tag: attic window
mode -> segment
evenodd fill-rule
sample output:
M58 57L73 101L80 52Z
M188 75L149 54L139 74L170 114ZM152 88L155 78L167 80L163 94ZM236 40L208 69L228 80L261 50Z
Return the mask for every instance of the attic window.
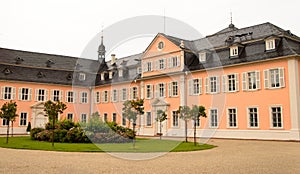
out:
M55 63L51 60L48 60L46 63L47 67L52 67L50 66L54 64Z
M164 42L162 41L161 40L158 44L158 49L161 50L164 48Z
M206 54L207 56L206 52L200 52L199 55L199 62L202 63L202 62L206 62Z
M12 71L10 69L6 68L3 70L3 73L6 75L12 74Z
M24 60L18 56L16 58L16 64L21 64L22 60L23 62Z
M72 80L73 77L72 74L68 74L67 76L67 80Z
M113 72L111 70L109 73L109 79L112 79L113 77Z
M104 82L105 78L105 73L103 73L105 72L101 73L101 80L103 80Z
M38 78L42 78L46 76L45 75L44 73L40 71L41 72L38 72L37 76Z
M265 41L266 51L273 50L275 49L275 38L271 38L273 39L268 39Z
M119 69L119 70L118 74L120 78L121 77L123 76L123 69Z
M79 79L80 81L84 81L86 78L86 74L84 73L79 73Z
M230 57L237 57L239 54L239 50L238 46L233 46L231 47L230 48Z

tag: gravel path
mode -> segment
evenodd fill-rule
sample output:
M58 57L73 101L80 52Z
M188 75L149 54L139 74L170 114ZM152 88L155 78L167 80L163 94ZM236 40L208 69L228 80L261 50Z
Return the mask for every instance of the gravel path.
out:
M8 149L0 148L0 173L22 174L31 173L31 174L38 173L81 173L85 174L94 173L149 173L220 173L231 173L229 174L239 173L300 173L300 142L294 142L257 141L237 140L227 140L214 139L207 143L216 145L219 147L210 150L191 152L169 153L162 156L148 160L126 160L114 157L106 153L76 153L56 152L21 150Z

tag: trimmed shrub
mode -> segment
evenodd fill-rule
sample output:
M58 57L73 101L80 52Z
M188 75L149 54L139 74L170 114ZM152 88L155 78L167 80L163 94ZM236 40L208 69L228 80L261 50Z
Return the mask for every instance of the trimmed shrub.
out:
M34 128L32 129L31 129L30 133L31 139L36 140L37 138L37 134L45 130L44 128Z

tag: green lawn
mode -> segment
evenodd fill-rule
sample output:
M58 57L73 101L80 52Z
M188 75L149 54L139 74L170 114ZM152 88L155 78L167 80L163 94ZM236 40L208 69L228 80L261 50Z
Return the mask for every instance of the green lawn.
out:
M91 144L75 143L55 143L55 146L53 148L51 142L43 142L31 140L30 137L10 137L8 145L5 142L5 137L0 137L0 147L8 148L21 149L41 150L54 151L77 152L104 152L102 151L109 152L169 152L169 151L173 152L192 151L210 149L216 146L205 144L197 144L196 146L191 142L186 143L184 142L169 140L145 139L137 139L134 149L132 143L114 144L95 144L89 143Z

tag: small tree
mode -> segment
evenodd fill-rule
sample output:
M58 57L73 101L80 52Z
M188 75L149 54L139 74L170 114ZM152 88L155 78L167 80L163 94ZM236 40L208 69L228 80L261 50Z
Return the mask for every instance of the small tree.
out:
M31 122L28 122L28 123L27 127L26 132L30 132L31 130Z
M179 109L177 110L177 114L180 114L180 119L183 119L185 122L185 141L188 142L187 137L187 121L190 120L190 112L191 110L189 106L179 106Z
M136 122L138 115L143 114L144 114L144 100L142 99L138 99L134 100L130 100L126 101L123 103L123 107L122 109L126 117L129 121L129 123L132 122L133 124L133 147L135 147L135 130Z
M200 119L200 117L207 117L206 115L205 108L206 107L202 106L193 105L192 109L191 110L190 115L194 122L194 145L196 145L196 127L197 125L196 126L197 121L201 120Z
M166 120L167 118L167 113L166 115L165 111L159 110L157 112L157 116L155 120L159 122L160 124L160 131L159 136L160 134L160 140L162 136L162 122Z
M11 129L11 137L13 137L13 133L14 135L13 130L13 125L16 119L16 117L12 119L11 122L11 126L12 124Z
M9 124L12 120L16 120L15 119L18 115L16 114L17 110L17 106L16 102L9 101L11 102L7 102L2 105L0 112L0 118L5 119L7 122L7 134L6 143L8 143L9 129Z
M59 101L53 102L51 100L47 101L44 105L44 110L46 113L49 119L50 124L52 120L52 148L54 145L54 136L55 122L57 121L59 112L61 115L66 108L67 108L65 104L64 103Z

